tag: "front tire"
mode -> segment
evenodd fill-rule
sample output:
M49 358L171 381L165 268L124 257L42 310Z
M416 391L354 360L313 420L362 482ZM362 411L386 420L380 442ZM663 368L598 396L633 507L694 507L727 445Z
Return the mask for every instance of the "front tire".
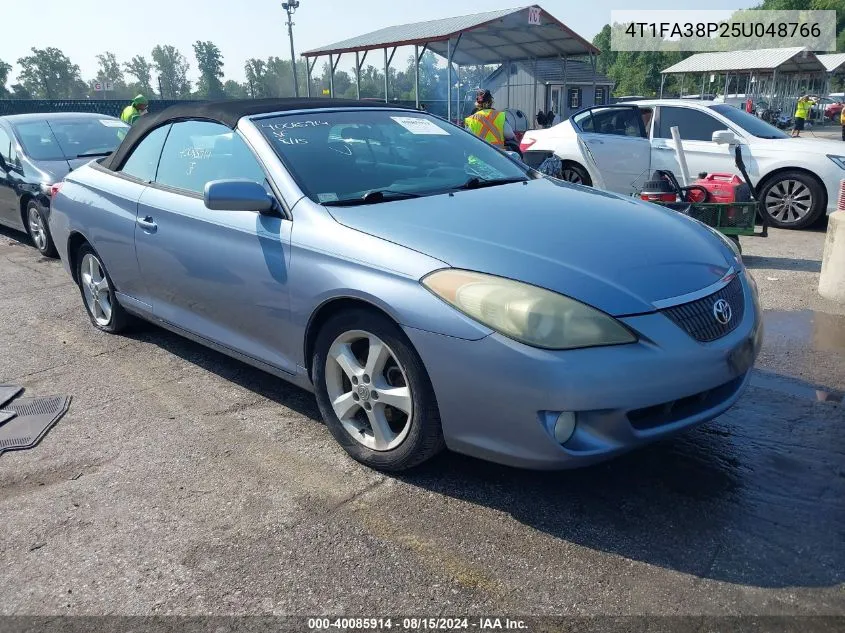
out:
M84 305L92 323L99 330L110 333L118 333L126 329L131 321L131 317L118 302L115 296L114 285L102 261L90 245L84 244L79 250L75 260L77 264L77 278Z
M802 229L814 224L825 211L825 192L821 184L812 177L800 171L788 171L779 174L767 181L761 189L759 198L762 202L763 212L767 214L771 225L779 228L792 229Z
M434 390L422 362L405 335L392 321L377 312L360 309L342 312L330 318L318 333L313 360L313 377L318 406L332 435L352 458L370 467L384 471L400 471L409 469L431 458L445 447Z
M56 258L58 254L53 241L45 214L38 202L34 200L30 200L27 205L26 212L26 225L27 231L35 246L44 257Z

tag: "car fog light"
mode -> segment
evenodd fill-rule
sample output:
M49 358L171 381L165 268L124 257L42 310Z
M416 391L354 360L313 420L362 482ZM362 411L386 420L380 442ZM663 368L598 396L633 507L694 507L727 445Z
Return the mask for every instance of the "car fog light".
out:
M573 412L563 412L558 415L554 428L554 436L556 441L561 444L565 444L570 439L574 433L576 425L576 414Z

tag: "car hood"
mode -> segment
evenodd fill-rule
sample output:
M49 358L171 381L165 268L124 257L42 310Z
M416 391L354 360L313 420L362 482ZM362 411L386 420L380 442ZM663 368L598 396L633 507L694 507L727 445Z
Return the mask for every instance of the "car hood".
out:
M794 153L804 153L819 156L824 154L841 155L845 155L845 145L840 141L836 141L814 138L785 138L781 139L755 139L754 145L758 144L763 145L770 149Z
M589 188L539 179L532 181L407 200L352 207L329 207L329 212L345 226L412 248L456 267L517 279L567 295L616 316L654 311L653 302L698 291L720 280L731 269L732 253L718 238L697 222L675 212L650 204Z

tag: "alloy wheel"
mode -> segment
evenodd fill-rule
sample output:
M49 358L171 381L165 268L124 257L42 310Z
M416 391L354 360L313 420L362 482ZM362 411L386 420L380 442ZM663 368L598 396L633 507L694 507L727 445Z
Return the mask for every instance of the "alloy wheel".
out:
M411 426L413 411L412 395L406 372L389 346L372 333L358 330L344 332L334 340L327 355L325 372L326 388L332 408L346 431L353 439L366 447L376 451L386 451L396 448L405 440Z
M90 253L86 253L82 260L80 268L80 282L87 307L97 324L104 327L109 325L113 311L111 290L102 265L96 257Z
M576 170L572 168L568 167L564 167L561 171L561 179L568 182L576 184L583 184L584 181L580 173Z
M38 209L34 206L31 206L28 211L28 226L30 235L32 239L39 251L44 251L47 246L47 235L42 216Z
M775 183L769 190L765 199L766 210L773 219L786 224L793 224L805 218L812 210L814 201L812 191L803 183L794 179L787 179Z

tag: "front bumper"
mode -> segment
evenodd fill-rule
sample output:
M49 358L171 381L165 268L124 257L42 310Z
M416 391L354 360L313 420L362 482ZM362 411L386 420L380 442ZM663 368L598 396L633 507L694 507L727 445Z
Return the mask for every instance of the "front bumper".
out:
M436 393L446 445L455 451L514 466L538 469L573 468L600 461L715 418L735 403L749 381L752 366L762 343L762 327L756 299L743 273L743 289L746 308L741 323L730 333L710 343L699 343L660 312L621 319L641 336L637 344L566 351L551 351L532 348L495 334L473 342L411 328L404 328L424 362ZM555 441L550 424L564 410L578 413L576 432L564 446Z

